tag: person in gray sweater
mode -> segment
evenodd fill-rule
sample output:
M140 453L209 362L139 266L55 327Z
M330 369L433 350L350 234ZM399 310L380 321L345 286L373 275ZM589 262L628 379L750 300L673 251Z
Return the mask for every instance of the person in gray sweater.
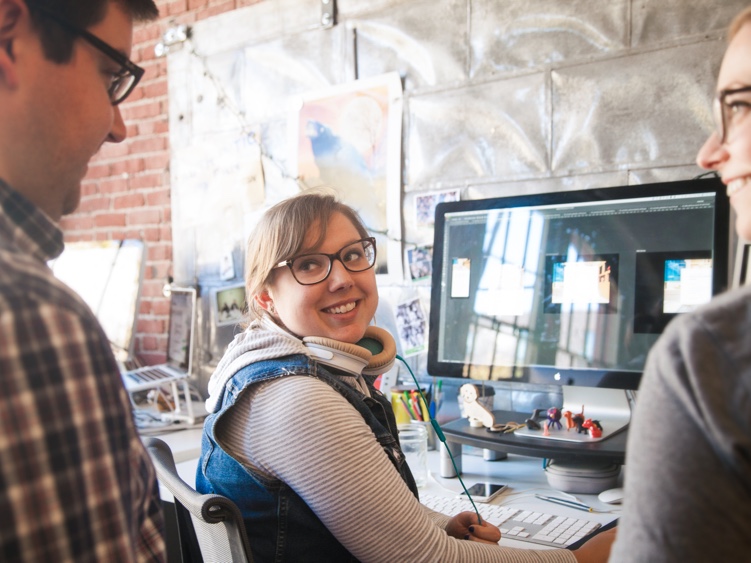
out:
M751 344L751 287L725 293L697 311L674 319L649 355L628 439L624 481L625 491L624 508L610 562L745 561L751 559ZM727 194L736 213L736 230L740 238L751 240L751 6L736 17L729 31L729 43L719 74L715 110L717 128L699 152L698 165L718 172L727 187Z

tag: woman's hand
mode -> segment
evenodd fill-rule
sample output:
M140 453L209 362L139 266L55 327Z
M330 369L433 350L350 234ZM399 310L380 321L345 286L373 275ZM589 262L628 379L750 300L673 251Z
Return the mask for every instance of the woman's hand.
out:
M613 541L615 540L617 527L598 534L588 541L578 549L573 551L578 563L604 563L608 560Z
M478 516L473 512L463 512L451 518L446 528L446 532L451 536L460 539L496 544L501 538L500 530L495 526L483 520L482 524L478 523Z

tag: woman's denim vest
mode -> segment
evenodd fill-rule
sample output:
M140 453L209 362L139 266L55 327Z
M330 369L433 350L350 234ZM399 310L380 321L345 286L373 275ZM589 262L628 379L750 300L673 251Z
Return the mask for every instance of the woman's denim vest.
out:
M341 381L324 367L304 355L294 355L282 358L254 363L237 372L223 389L219 410L207 417L202 438L202 452L196 476L196 487L199 492L223 495L233 500L239 507L244 517L254 560L258 562L283 562L298 563L306 561L347 562L357 561L337 540L301 498L283 482L269 479L242 465L226 453L216 441L215 426L246 388L252 384L290 375L302 375L315 377L329 384L351 403L362 416L411 491L418 497L417 489L398 442L395 418L390 402L367 381L372 398L365 397L346 383ZM363 491L369 487L368 483L362 483ZM316 479L313 472L309 478Z

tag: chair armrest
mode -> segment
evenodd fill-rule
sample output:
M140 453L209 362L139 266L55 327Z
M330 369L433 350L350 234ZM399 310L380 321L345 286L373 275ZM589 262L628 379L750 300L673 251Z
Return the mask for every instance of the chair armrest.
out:
M144 443L153 461L159 481L165 486L180 503L195 516L208 523L216 523L235 517L242 521L242 517L236 505L221 495L207 494L202 495L189 486L184 480L179 477L170 448L163 440L155 437L148 437L144 439Z

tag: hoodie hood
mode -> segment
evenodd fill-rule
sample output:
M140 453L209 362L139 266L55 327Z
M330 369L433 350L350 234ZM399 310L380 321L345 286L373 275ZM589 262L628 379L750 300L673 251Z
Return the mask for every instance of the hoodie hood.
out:
M208 383L209 396L205 404L207 410L210 414L217 409L225 386L238 371L252 363L297 354L311 355L309 350L300 339L293 336L277 325L269 317L265 316L260 319L254 321L241 333L235 336L211 377Z

